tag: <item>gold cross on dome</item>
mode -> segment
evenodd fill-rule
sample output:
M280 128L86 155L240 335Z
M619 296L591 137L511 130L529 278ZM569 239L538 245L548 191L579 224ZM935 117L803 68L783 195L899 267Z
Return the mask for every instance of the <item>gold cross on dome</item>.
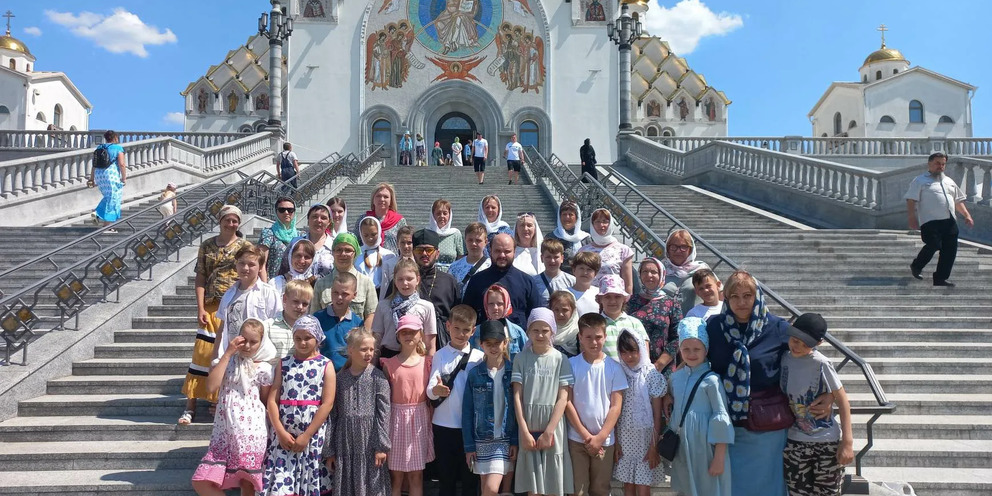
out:
M10 30L11 26L11 18L16 17L10 10L7 10L5 14L1 17L3 17L7 18L6 25L6 35L9 36L11 32Z
M885 25L886 24L881 24L877 29L877 31L881 32L881 47L885 49L885 32L889 30Z

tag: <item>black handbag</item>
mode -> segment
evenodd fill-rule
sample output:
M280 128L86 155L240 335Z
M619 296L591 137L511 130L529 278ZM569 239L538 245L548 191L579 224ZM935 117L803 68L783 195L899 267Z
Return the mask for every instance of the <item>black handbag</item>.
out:
M663 458L669 461L673 461L677 453L680 441L680 437L677 431L673 431L670 425L663 434L656 447L659 455ZM709 371L700 377L694 385L684 405L683 412L677 430L681 430L687 415L688 409L691 405L697 390L701 383L706 377L715 372Z

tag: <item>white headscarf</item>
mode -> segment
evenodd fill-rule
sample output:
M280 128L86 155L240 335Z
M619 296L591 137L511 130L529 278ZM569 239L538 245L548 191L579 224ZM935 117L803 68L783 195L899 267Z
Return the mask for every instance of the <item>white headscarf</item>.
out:
M530 264L534 267L535 275L544 272L544 265L541 259L540 248L543 241L543 235L536 217L527 213L518 217L514 227L514 241L517 246L516 250L518 254L523 250L527 250L531 256ZM525 216L533 219L535 231L531 248L519 246L519 239L517 229L521 221Z
M289 266L289 271L285 279L290 280L307 279L315 275L313 270L314 268L314 262L316 259L316 253L309 266L302 272L296 270L292 262L292 254L297 244L304 240L310 241L304 237L300 237L295 239L294 239L290 245L288 252Z
M576 224L573 228L573 232L571 233L567 232L563 227L560 220L561 212L561 205L560 203L557 210L556 227L552 234L558 239L574 244L579 243L589 236L589 234L581 229L581 210L577 204L573 202L576 209Z
M655 369L650 360L646 341L635 333L625 330L621 332L621 336L625 333L629 334L637 341L640 352L640 361L635 368L629 367L623 359L618 360L626 376L628 385L628 394L624 399L624 406L630 405L633 410L635 425L652 425L654 418L648 384L648 377Z
M606 246L616 242L617 240L614 235L616 225L614 221L613 216L608 209L600 208L593 211L590 220L590 235L594 243L599 246ZM606 235L602 236L597 233L592 220L598 211L602 211L606 212L610 219L610 223Z
M692 274L698 270L709 267L705 262L699 261L695 261L696 255L696 249L695 242L691 235L688 236L690 240L690 251L685 261L680 265L675 265L670 259L668 255L668 247L671 240L674 235L680 232L688 232L682 229L679 229L672 232L667 238L665 243L666 255L662 262L665 271L665 275L671 275L683 280L687 279Z
M242 393L247 393L252 386L252 382L257 372L257 363L268 362L275 358L277 352L275 347L269 337L270 321L260 321L263 327L263 331L260 344L258 349L250 359L243 357L240 353L236 353L232 358L235 368L234 383L238 385ZM242 323L242 330L245 328Z
M499 208L499 211L496 222L489 222L484 211L484 203L486 198L480 201L478 213L478 221L486 226L488 234L496 233L500 227L505 227L509 230L510 226L502 220L503 212L501 202L498 197L493 195Z
M444 226L439 226L435 218L433 210L430 213L430 220L428 229L437 233L441 237L448 236L460 231L456 228L452 227L453 223L453 210L449 205L449 218L448 223Z
M382 260L381 254L379 253L382 242L382 237L381 235L382 229L380 221L375 216L365 216L359 223L359 232L362 226L369 218L374 222L380 235L376 236L375 244L370 246L365 241L360 232L358 236L362 244L361 249L361 256L356 256L356 261L355 266L362 274L370 275L370 272L381 264Z

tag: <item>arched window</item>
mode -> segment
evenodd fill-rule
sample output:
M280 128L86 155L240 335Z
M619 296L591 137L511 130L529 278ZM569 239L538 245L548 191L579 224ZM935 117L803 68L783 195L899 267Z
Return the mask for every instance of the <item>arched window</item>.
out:
M46 117L45 116L42 112L38 112L36 116L36 120L41 121L39 122L47 123Z
M12 58L10 59L9 60L9 68L12 70L16 70L16 60Z
M654 137L658 136L658 129L652 126L647 128L647 136L650 137Z
M69 130L72 131L77 131L77 127L75 125L71 125Z
M857 125L856 121L853 120L849 122L848 129L851 129L856 127Z
M519 142L522 146L527 147L532 146L539 149L539 127L534 121L528 120L521 123L519 133Z
M895 74L893 75L898 74L898 69L893 69L893 74Z
M863 82L866 83L868 82L868 77L866 73L864 76L863 74Z
M391 124L388 120L380 119L374 122L372 126L372 142L376 144L380 144L386 147L391 146L392 138Z
M828 134L826 133L822 133L821 137L825 137L824 138L828 137Z
M61 129L63 124L63 109L60 104L56 104L54 108L53 117L53 123L57 128Z
M910 123L924 123L924 111L923 106L921 102L917 100L912 100L909 104L909 119Z
M879 70L880 71L876 71L876 80L880 80L882 77L882 72Z
M1 105L0 106L0 115L5 116L10 114L9 108L5 106Z
M675 133L673 129L669 128L665 128L662 132L662 136L669 137L674 137Z
M890 116L889 115L885 115L881 117L879 122L883 124L893 124L895 123L894 119Z
M941 124L954 124L954 120L948 116L946 115L940 117L939 122Z
M246 125L242 125L239 129L238 132L246 134L248 134L252 133L253 129L253 127L249 124L244 124Z
M842 133L843 130L842 125L842 117L840 112L836 112L834 115L834 135L838 135Z

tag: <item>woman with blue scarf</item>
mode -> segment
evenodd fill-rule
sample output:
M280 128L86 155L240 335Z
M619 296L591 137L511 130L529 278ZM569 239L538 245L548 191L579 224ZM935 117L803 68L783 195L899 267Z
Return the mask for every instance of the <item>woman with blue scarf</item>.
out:
M783 470L783 453L791 420L784 427L770 430L766 427L775 423L763 415L752 415L751 404L756 401L768 406L763 411L775 411L776 399L785 398L785 409L789 405L780 388L780 365L783 354L788 353L788 321L769 313L757 281L746 271L738 270L729 277L724 288L725 301L723 311L707 320L707 332L710 344L708 355L712 369L720 375L722 384L728 398L728 412L734 425L734 444L729 447L733 496L787 496ZM810 410L815 415L826 415L827 407L834 400L829 392L817 398Z
M294 238L305 235L305 231L296 228L296 210L294 201L288 197L279 197L276 202L275 207L277 220L269 227L261 229L259 244L267 246L269 250L266 266L269 281L278 276L280 267L287 249Z

